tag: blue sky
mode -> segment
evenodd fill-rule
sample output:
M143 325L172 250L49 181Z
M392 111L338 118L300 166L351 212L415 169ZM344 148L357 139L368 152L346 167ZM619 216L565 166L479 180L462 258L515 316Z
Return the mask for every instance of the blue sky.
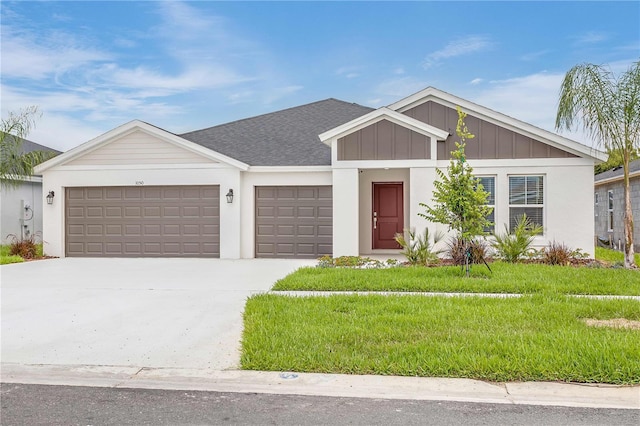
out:
M94 2L1 2L1 115L35 104L43 114L28 139L65 151L133 119L143 120L177 134L332 97L373 107L388 105L430 85L551 131L553 128L559 85L566 71L580 62L609 64L615 73L624 72L631 63L640 59L640 2L250 2Z

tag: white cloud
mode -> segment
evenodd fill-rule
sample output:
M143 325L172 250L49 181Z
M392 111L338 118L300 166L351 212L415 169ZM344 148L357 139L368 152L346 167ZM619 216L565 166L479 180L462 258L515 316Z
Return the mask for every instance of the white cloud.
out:
M553 73L541 72L521 77L492 81L479 92L468 97L469 100L504 114L551 132L555 132L555 120L560 86L565 73ZM593 144L580 129L574 131L563 131L558 133L565 137L582 143L588 146Z
M44 112L41 118L37 122L35 127L27 137L30 140L61 151L66 151L98 136L124 122L113 122L106 125L94 126L83 120L76 119L67 115L51 113L51 114Z
M429 54L424 61L423 66L426 70L438 64L444 59L465 55L489 49L493 44L489 38L485 36L475 35L457 39L450 42L442 49L436 51Z
M343 76L348 79L358 78L361 74L357 71L361 68L360 67L352 66L346 66L338 68L335 72L335 74L339 76Z
M419 91L429 86L426 82L409 76L397 78L384 81L377 85L374 92L380 94L388 98L403 98Z
M477 85L483 82L484 80L481 78L476 78L470 81L471 86L472 85Z
M111 54L89 46L83 46L72 37L62 33L47 34L43 36L3 25L2 30L2 69L3 79L12 78L39 80L63 73L73 69L85 67L93 63L111 59Z
M549 50L540 50L542 51L531 52L524 54L520 56L520 59L527 62L535 61L542 57L550 52Z
M603 32L591 31L586 33L579 35L575 37L576 42L580 44L592 44L599 43L605 41L609 38L609 35Z

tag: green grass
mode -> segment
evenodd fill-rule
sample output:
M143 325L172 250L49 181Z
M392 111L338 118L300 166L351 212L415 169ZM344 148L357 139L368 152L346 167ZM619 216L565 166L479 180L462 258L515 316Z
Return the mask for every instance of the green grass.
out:
M595 251L595 255L596 259L601 260L607 262L611 264L616 264L623 265L624 261L624 253L619 251L598 247L596 247ZM640 267L640 254L636 253L634 257L636 265Z
M272 295L259 295L249 298L245 309L241 364L243 369L283 371L472 378L493 381L555 381L627 384L640 383L640 331L632 330L590 327L584 324L583 318L607 319L618 318L640 320L640 302L631 300L604 300L584 299L558 295L536 295L519 298L498 299L475 297L371 296L341 296L297 298Z
M15 256L9 255L9 249L10 249L8 245L0 245L0 265L24 262L24 259L19 256Z
M617 268L604 268L553 266L534 264L513 264L497 262L491 264L492 274L483 266L474 266L470 278L466 278L459 267L439 267L435 268L413 267L403 267L383 269L317 268L308 267L300 269L275 283L273 290L348 291L411 291L497 293L541 293L610 295L640 295L640 270L628 270Z

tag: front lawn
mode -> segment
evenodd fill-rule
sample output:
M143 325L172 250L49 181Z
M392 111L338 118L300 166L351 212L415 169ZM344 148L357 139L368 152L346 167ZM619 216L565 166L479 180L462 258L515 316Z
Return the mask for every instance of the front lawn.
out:
M0 265L24 262L23 258L19 256L10 255L10 247L7 245L0 245Z
M627 270L619 268L607 268L555 266L536 264L512 264L500 262L495 262L490 265L493 272L491 274L484 265L473 265L471 278L466 278L460 267L449 266L432 268L418 267L398 267L383 269L320 268L302 268L280 280L274 285L273 290L348 291L419 291L442 292L503 293L541 293L611 295L640 295L640 270Z
M632 300L595 300L556 295L533 295L514 298L392 296L340 296L295 298L275 295L259 295L249 298L245 309L241 364L243 369L262 370L444 377L459 377L497 381L558 381L628 384L640 383L640 330L587 326L585 319L615 319L640 320L640 302Z

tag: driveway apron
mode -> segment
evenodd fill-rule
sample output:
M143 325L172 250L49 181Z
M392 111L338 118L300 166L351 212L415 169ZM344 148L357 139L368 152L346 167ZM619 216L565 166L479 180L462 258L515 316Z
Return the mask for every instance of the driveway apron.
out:
M138 258L134 259L98 258L64 258L0 266L1 348L2 363L37 364L96 365L212 369L216 370L233 369L239 367L239 349L242 327L242 314L246 299L253 294L267 291L275 281L300 267L316 263L308 260L252 259L248 260Z

